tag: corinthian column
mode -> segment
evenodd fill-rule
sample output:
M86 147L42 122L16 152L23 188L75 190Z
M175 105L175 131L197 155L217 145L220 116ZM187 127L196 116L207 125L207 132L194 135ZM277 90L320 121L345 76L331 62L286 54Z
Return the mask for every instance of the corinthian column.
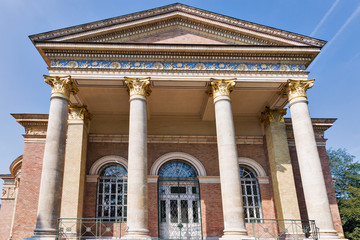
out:
M211 84L208 92L214 99L216 123L217 141L221 188L221 189L224 223L224 234L222 239L239 239L248 238L245 224L241 188L240 174L239 169L237 149L236 145L235 134L232 111L231 104L230 93L235 84L235 80L233 79L228 80L220 79L211 79Z
M57 218L60 216L60 210L63 176L65 150L67 123L68 103L70 94L76 94L78 90L69 76L62 77L56 76L44 76L46 83L52 86L51 100L45 146L41 179L36 227L34 233L33 239L42 238L55 239L56 235Z
M128 162L128 185L127 228L126 239L150 239L147 223L148 212L147 199L147 125L146 102L146 97L151 94L149 77L141 79L137 78L125 78L125 82L128 88L130 99L129 135Z
M288 80L287 86L283 90L281 94L288 97L296 148L300 171L307 210L309 219L315 220L316 224L320 229L320 239L337 239L339 238L335 229L334 226L332 217L323 174L319 155L309 112L306 91L313 86L314 80L307 80L303 81L297 80Z

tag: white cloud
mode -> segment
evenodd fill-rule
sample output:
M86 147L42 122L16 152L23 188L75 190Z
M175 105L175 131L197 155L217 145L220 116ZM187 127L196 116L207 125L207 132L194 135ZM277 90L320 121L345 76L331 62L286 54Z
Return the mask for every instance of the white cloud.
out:
M344 30L357 16L360 12L360 5L358 5L358 6L351 15L347 19L345 22L333 37L325 46L322 50L321 53L323 54L327 48L329 48L330 44L331 46L332 44ZM308 68L307 70L309 71L311 68L319 58L318 56L311 64Z
M330 8L318 24L315 28L310 35L312 38L315 34L323 24L335 8L336 6L340 1L341 0L336 0L332 5Z

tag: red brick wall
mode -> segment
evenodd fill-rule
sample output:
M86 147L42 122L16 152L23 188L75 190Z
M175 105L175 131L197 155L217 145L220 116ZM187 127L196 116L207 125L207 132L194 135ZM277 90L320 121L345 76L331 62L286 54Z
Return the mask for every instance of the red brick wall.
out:
M334 186L333 185L332 178L330 170L328 157L327 155L325 146L321 146L319 147L318 148L319 154L321 161L326 186L332 215L336 231L343 237L343 232L341 220L339 211L336 199Z
M341 223L341 220L336 199L330 171L328 159L325 146L319 146L318 149L322 167L323 172L327 190L331 211L335 227L336 230L340 236L343 236L343 231ZM302 219L308 219L305 200L304 196L299 167L295 146L291 146L289 147L294 173L295 183L297 187L297 192L300 210Z
M185 152L197 158L204 166L208 176L219 176L217 144L188 144L170 143L166 144L160 143L152 143L148 145L148 174L150 171L151 167L158 158L167 153L172 152ZM223 219L221 199L221 193L220 184L208 183L201 183L200 188L203 228L204 237L219 237L223 235ZM88 173L93 163L100 158L109 155L118 155L127 158L128 143L89 143L88 147L87 172ZM154 237L158 236L158 215L157 192L157 184L153 183L148 183L148 203L149 213L148 218L150 235ZM241 157L247 157L255 160L262 165L268 175L269 170L263 145L247 145L238 145L238 155ZM275 218L275 213L271 181L269 184L261 184L260 188L262 200L263 212L265 218ZM84 208L84 217L95 217L96 195L96 183L87 183L85 191Z
M43 155L44 149L44 143L25 143L22 164L21 177L19 190L17 203L15 213L15 219L13 233L13 239L23 239L27 237L31 237L33 233L36 223L37 209L38 205L38 198L41 178L42 164Z
M96 208L97 188L97 183L95 182L86 182L85 185L84 197L83 214L83 218L95 218L96 216Z
M0 239L3 240L7 240L9 236L11 227L12 220L14 209L15 200L11 199L13 200L2 200L1 204L0 215Z
M157 203L158 190L157 192L158 187L157 183L148 183L148 228L150 232L150 236L154 237L158 237L158 201Z
M201 208L203 232L204 238L209 237L219 237L223 235L223 231L224 227L223 222L222 201L221 200L221 191L220 184L210 183L201 183L200 186Z

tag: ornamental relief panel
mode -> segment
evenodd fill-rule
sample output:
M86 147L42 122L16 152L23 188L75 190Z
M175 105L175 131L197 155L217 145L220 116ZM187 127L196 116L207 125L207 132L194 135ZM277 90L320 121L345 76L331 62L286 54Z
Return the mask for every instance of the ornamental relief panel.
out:
M85 69L103 69L124 70L128 69L141 70L158 70L185 71L183 70L192 71L239 71L262 72L304 72L306 68L305 65L299 64L285 64L287 63L280 64L258 63L237 63L215 62L185 62L175 61L171 62L149 61L108 61L98 60L100 61L92 60L51 60L51 67L56 68Z

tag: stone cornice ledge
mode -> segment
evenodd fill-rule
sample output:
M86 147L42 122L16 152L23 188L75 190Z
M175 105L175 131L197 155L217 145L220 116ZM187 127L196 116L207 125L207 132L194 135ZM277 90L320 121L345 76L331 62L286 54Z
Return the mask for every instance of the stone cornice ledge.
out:
M216 136L193 136L171 135L148 135L148 143L182 143L186 144L186 143L209 144L217 144ZM128 143L128 135L121 135L93 134L89 134L89 142L102 142L123 143ZM236 136L236 140L237 144L263 144L263 136Z
M317 146L326 146L326 142L327 140L324 136L324 132L328 129L333 126L334 122L338 119L334 118L312 118L312 123L316 140ZM291 118L284 118L285 121L287 134L289 146L295 146L295 142L293 132Z

